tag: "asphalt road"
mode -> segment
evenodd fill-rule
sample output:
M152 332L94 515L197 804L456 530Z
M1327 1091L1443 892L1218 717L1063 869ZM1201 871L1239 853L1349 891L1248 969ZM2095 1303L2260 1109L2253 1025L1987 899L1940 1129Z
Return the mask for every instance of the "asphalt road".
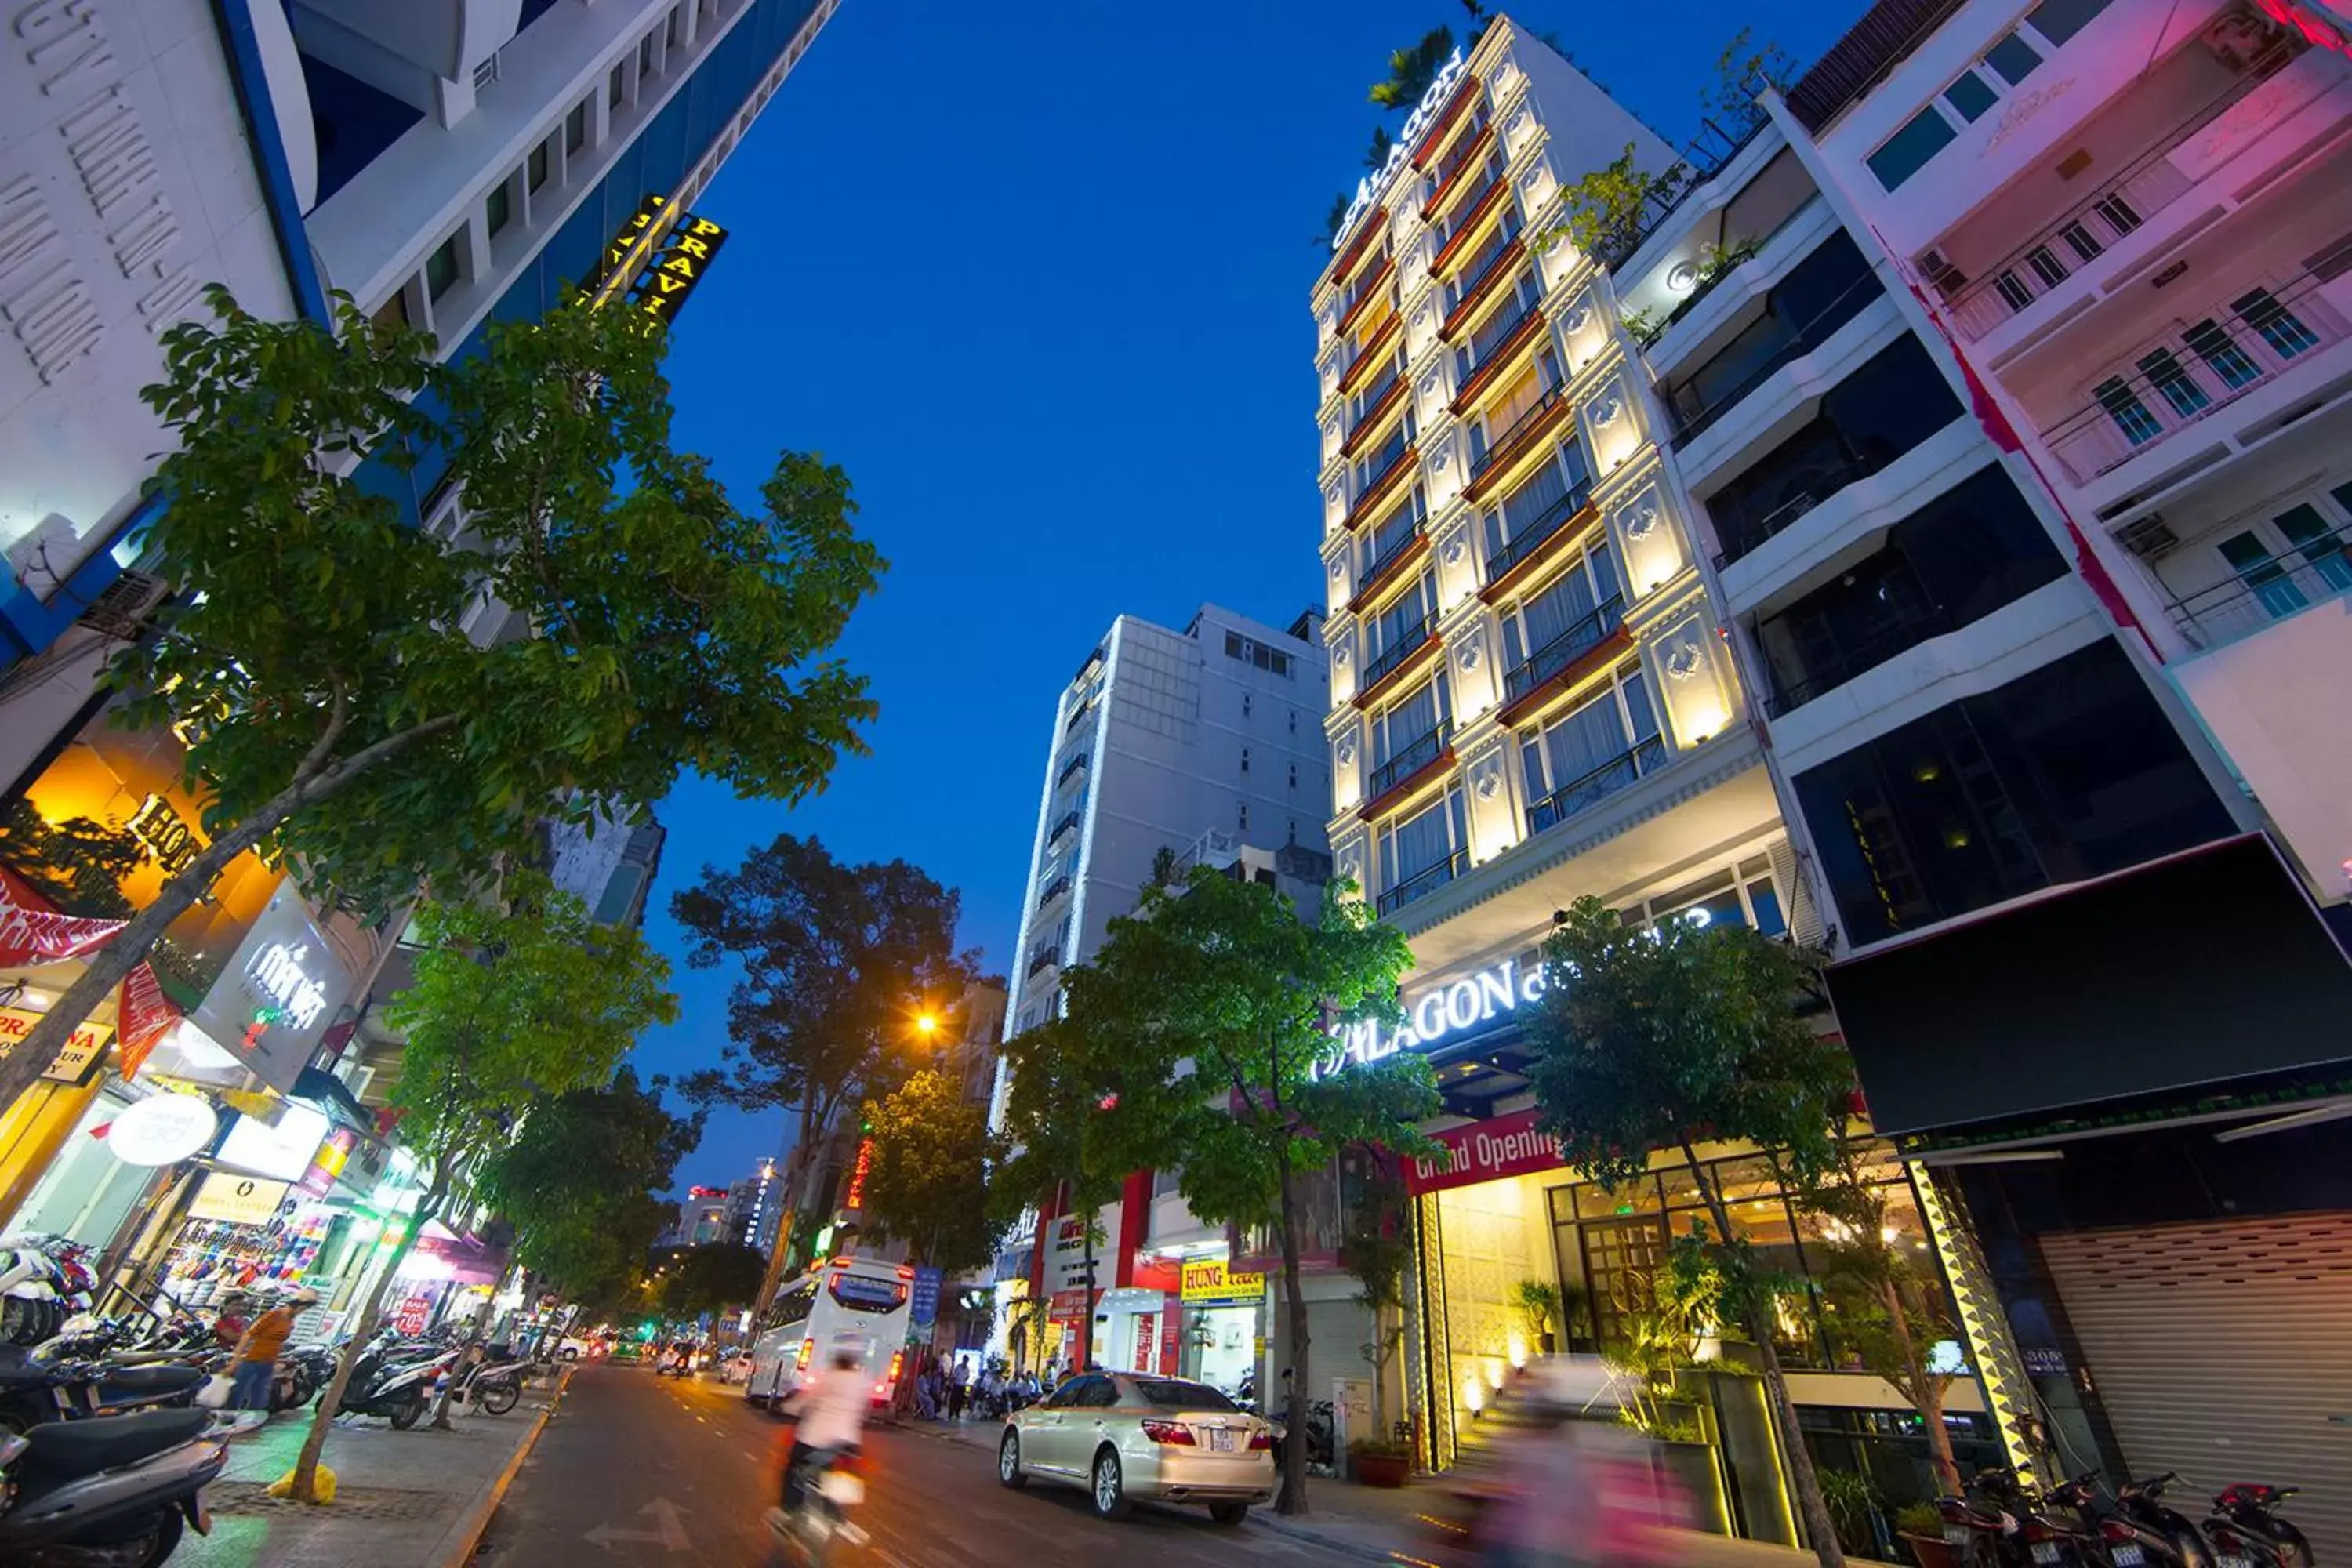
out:
M774 1500L789 1426L745 1405L737 1391L709 1383L683 1383L628 1366L592 1366L576 1373L562 1404L515 1481L474 1561L477 1568L600 1568L605 1564L720 1564L761 1568L783 1561L760 1516ZM857 1516L873 1542L836 1560L842 1568L1044 1568L1045 1564L1149 1561L1154 1568L1338 1568L1362 1561L1255 1525L1218 1528L1202 1513L1139 1507L1131 1520L1115 1524L1093 1519L1077 1489L1035 1486L1015 1494L999 1487L988 1449L906 1429L869 1429L868 1499Z

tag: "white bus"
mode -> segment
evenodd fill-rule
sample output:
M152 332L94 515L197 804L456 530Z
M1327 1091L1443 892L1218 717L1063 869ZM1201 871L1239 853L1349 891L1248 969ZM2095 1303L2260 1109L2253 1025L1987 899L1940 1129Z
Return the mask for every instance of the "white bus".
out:
M782 1285L757 1325L745 1394L747 1401L765 1403L772 1412L821 1374L832 1354L845 1348L853 1351L874 1379L874 1401L887 1404L901 1373L910 1316L912 1267L839 1256Z

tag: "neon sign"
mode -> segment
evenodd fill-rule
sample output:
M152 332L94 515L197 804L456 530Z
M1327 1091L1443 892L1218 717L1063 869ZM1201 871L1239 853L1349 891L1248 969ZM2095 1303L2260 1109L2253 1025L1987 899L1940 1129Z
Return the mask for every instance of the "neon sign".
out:
M1442 110L1464 69L1464 57L1458 47L1434 79L1391 147L1388 159L1379 172L1360 178L1358 190L1332 240L1333 250L1339 250L1360 220L1373 204L1374 192L1386 184Z
M302 963L308 953L308 943L291 944L280 942L264 948L248 965L247 975L299 1028L309 1029L328 1005L325 989L307 973ZM281 1019L257 1019L262 1023L285 1021Z

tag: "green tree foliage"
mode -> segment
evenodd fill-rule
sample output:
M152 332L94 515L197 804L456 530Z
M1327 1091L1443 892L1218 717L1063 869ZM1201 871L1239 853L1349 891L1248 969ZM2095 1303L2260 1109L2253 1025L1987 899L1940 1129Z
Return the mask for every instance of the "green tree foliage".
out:
M1375 1444L1392 1443L1385 1399L1387 1368L1399 1352L1404 1335L1405 1277L1412 1254L1406 1207L1408 1200L1401 1172L1382 1150L1359 1150L1354 1163L1360 1174L1347 1208L1338 1257L1340 1267L1358 1280L1357 1302L1371 1315L1375 1338L1362 1347L1363 1358L1371 1370L1372 1434Z
M129 834L89 816L74 816L53 824L43 818L31 801L19 795L0 807L0 858L37 893L68 914L99 919L127 919L136 911L119 886L144 864L147 851Z
M362 315L341 298L333 327L253 317L215 289L215 321L176 325L164 335L166 379L145 395L178 443L151 484L169 502L142 537L152 571L181 590L110 667L126 723L178 729L210 845L105 947L21 1047L0 1061L0 1107L16 1100L74 1028L237 854L257 845L285 856L307 892L382 910L425 885L457 888L502 855L526 852L550 811L584 818L599 806L624 816L661 798L688 767L752 796L793 799L819 787L874 710L864 683L826 654L885 563L852 530L846 476L815 458L785 453L754 510L738 507L696 457L673 449L660 330L635 312L563 310L536 323L492 323L485 351L440 365L426 337ZM463 525L409 526L354 463L367 454L404 468L425 449L446 450ZM490 637L502 605L526 635Z
M1719 117L1726 131L1736 137L1760 123L1767 117L1757 99L1765 89L1785 91L1797 74L1797 60L1774 40L1757 45L1752 39L1752 27L1743 26L1718 54L1716 81L1700 92L1702 110Z
M1649 215L1670 205L1682 190L1687 173L1680 163L1656 174L1637 167L1638 146L1629 142L1620 158L1568 184L1561 192L1562 221L1541 230L1530 237L1530 248L1542 255L1565 239L1579 252L1610 266L1623 258L1640 239Z
M674 1320L746 1308L755 1301L765 1270L767 1258L755 1247L740 1243L718 1243L667 1250L656 1258L652 1301L665 1316Z
M295 1494L308 1500L319 1458L357 1354L379 1323L383 1300L415 1237L544 1096L566 1096L604 1085L646 1026L676 1020L676 1001L664 988L669 967L635 928L597 925L583 904L533 872L509 877L499 903L428 901L418 910L415 982L385 1009L385 1018L405 1042L390 1100L400 1115L400 1139L418 1160L428 1183L409 1227L362 1310L346 1353L318 1409L297 1467Z
M1364 167L1376 174L1385 166L1393 144L1386 127L1376 125L1363 159Z
M1368 93L1369 100L1387 111L1411 111L1426 94L1454 47L1454 36L1449 28L1441 26L1426 34L1415 46L1392 51L1389 59L1389 78L1373 85Z
M1279 1247L1294 1389L1313 1388L1298 1242L1299 1180L1329 1168L1349 1145L1372 1144L1402 1153L1427 1147L1416 1127L1439 1103L1427 1064L1415 1056L1325 1073L1334 1021L1397 1017L1396 979L1412 960L1406 939L1335 888L1328 889L1318 921L1306 921L1271 889L1201 867L1174 892L1148 889L1133 917L1114 921L1095 962L1068 976L1069 1012L1095 1039L1118 1042L1118 1113L1108 1139L1123 1168L1176 1169L1186 1203L1203 1221L1270 1230ZM1304 1445L1290 1445L1282 1508L1305 1511Z
M977 954L954 947L961 896L907 862L843 864L816 839L782 834L730 871L706 866L698 884L676 895L671 910L688 936L689 966L740 965L730 996L727 1068L692 1075L683 1085L691 1098L755 1110L783 1107L794 1110L799 1126L783 1190L795 1193L835 1112L858 1096L884 1094L912 1069L917 1016L952 1005L979 973ZM767 1279L771 1288L786 1264L788 1247L780 1241ZM796 1234L789 1213L779 1238Z
M675 1118L661 1106L659 1080L642 1088L633 1069L624 1066L608 1087L585 1088L533 1102L510 1140L487 1155L470 1184L476 1196L516 1226L515 1261L541 1276L551 1289L576 1300L610 1300L635 1283L667 1218L667 1206L653 1195L669 1187L677 1163L698 1142L702 1117Z
M965 1100L958 1079L938 1069L919 1070L887 1096L866 1103L865 1112L874 1149L863 1195L869 1226L908 1244L916 1260L952 1273L987 1264L993 1257L1004 1226L992 1215L984 1196L998 1146L988 1127L987 1108Z
M1560 1139L1565 1161L1611 1189L1646 1174L1654 1150L1680 1150L1713 1221L1685 1269L1711 1273L1712 1310L1745 1328L1760 1358L1808 1531L1825 1568L1843 1561L1775 1350L1771 1314L1780 1285L1760 1266L1696 1151L1702 1139L1752 1143L1769 1152L1793 1188L1810 1191L1836 1170L1841 1142L1830 1111L1852 1092L1852 1068L1842 1048L1819 1036L1797 1009L1818 984L1818 958L1742 927L1699 927L1671 918L1652 931L1629 927L1604 903L1590 896L1578 900L1544 946L1547 993L1528 1028L1537 1055L1530 1070L1544 1127Z

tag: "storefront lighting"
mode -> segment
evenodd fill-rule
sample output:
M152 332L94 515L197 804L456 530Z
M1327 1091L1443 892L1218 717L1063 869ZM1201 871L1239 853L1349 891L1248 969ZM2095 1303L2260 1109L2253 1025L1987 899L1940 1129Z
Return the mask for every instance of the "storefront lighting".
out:
M1514 1371L1524 1370L1528 1359L1528 1348L1523 1336L1515 1332L1510 1336L1508 1343L1508 1361Z
M1464 1404L1475 1418L1481 1413L1486 1401L1486 1388L1481 1379L1475 1375L1465 1379L1462 1391Z

